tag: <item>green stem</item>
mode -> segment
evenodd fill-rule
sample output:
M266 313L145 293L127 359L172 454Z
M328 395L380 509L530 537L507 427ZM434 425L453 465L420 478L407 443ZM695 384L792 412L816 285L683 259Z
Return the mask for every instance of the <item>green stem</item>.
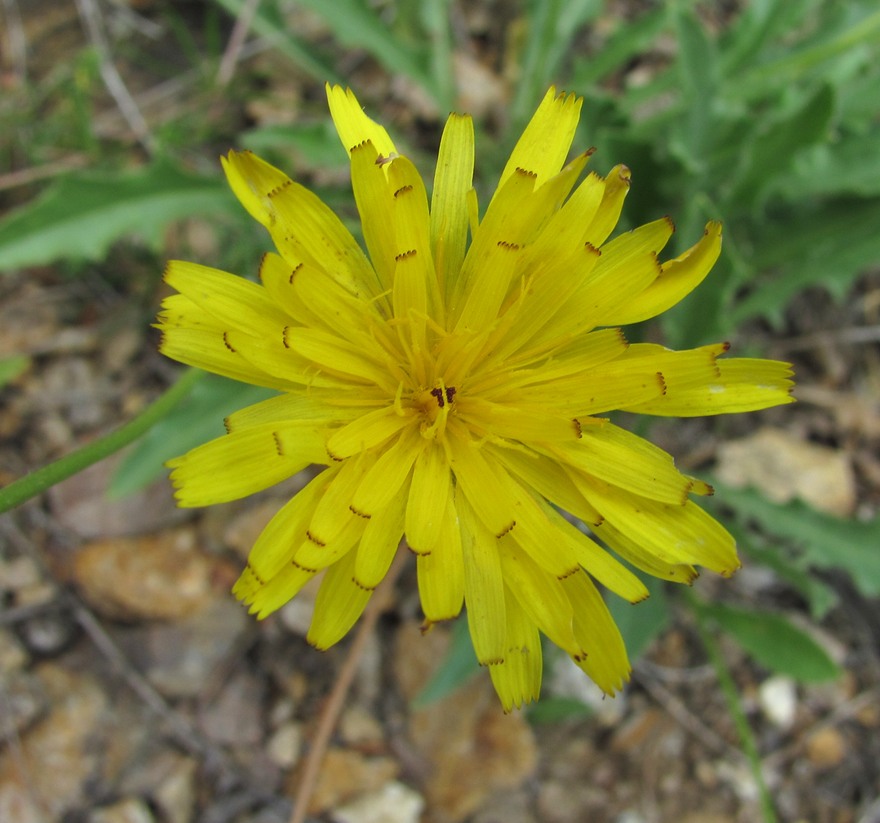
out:
M738 690L729 669L725 663L719 647L711 632L703 605L691 591L684 591L686 598L696 618L696 626L702 642L714 668L739 737L741 746L749 762L754 780L758 789L762 815L764 823L774 823L778 821L771 796L763 776L757 741L744 711Z
M187 395L198 380L202 378L204 372L191 368L169 389L135 418L120 428L64 457L13 482L0 490L0 513L7 511L38 495L54 485L118 451L144 434L156 423L165 416Z

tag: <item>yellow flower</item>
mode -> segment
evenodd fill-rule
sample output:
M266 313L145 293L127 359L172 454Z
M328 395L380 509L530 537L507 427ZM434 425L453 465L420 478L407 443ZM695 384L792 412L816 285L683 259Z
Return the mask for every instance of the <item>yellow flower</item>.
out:
M600 416L616 409L672 417L750 411L791 401L789 365L769 360L724 358L726 343L684 351L628 341L618 327L656 316L699 285L719 255L722 228L713 221L690 250L661 264L657 257L675 229L666 217L609 240L629 186L629 170L619 165L604 179L591 172L578 183L591 151L566 163L582 100L550 89L512 153L481 221L473 187L474 139L471 118L452 114L443 132L431 197L411 160L397 152L386 130L365 115L351 91L327 86L330 112L351 161L351 177L368 255L320 198L250 153L231 152L222 162L231 187L248 212L267 228L278 251L263 256L259 284L196 263L170 262L165 279L178 292L163 303L161 349L168 357L235 379L278 390L279 395L233 414L226 421L228 433L169 463L181 506L201 506L237 499L268 487L315 463L326 467L279 511L258 539L233 592L261 619L288 601L315 575L324 572L308 640L322 650L341 640L358 618L403 540L415 557L421 603L427 625L457 617L465 604L473 645L507 710L538 698L542 669L540 632L566 652L608 694L621 688L630 671L624 644L595 583L635 604L648 592L627 564L665 580L691 582L697 564L727 576L739 566L732 536L688 498L712 493L708 484L679 472L669 454ZM561 510L587 525L574 526Z

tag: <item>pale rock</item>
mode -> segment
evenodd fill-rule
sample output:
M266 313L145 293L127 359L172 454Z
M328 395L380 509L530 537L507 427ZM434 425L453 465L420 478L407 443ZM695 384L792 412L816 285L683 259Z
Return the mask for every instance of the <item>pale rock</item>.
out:
M791 728L795 720L798 702L797 697L797 687L795 682L792 678L781 675L775 675L762 682L758 691L758 698L761 709L767 719L777 727L783 730L787 730Z
M722 444L719 448L717 475L720 481L736 487L753 486L774 502L783 504L797 498L816 510L845 518L853 513L857 498L855 477L850 461L844 452L808 442L785 430L763 427L753 434L741 439Z
M366 794L349 803L339 807L331 813L331 819L336 823L419 823L424 805L424 800L418 792L397 781L390 781L376 791Z
M346 744L363 748L374 748L384 745L384 731L381 723L361 705L356 704L346 709L340 719L339 728L339 735Z
M258 746L263 738L262 704L265 689L263 683L249 671L243 669L233 673L214 700L200 714L200 725L207 737L219 743L235 746Z
M2 726L4 735L21 734L48 711L48 701L46 692L40 679L30 672L18 670L4 670L0 667L0 706L2 706ZM0 816L0 820L6 819Z
M171 769L161 778L152 791L152 798L165 823L190 823L196 803L198 764L193 758L173 754L177 761L175 767Z
M815 768L824 771L837 767L843 762L847 751L847 743L842 733L836 727L828 726L814 732L808 737L806 746L808 758Z
M216 667L231 653L242 633L247 629L248 619L244 610L230 598L220 597L196 614L173 623L157 623L134 630L129 634L130 644L142 661L148 678L165 696L180 697L193 696L203 691Z
M96 681L88 675L74 674L48 662L38 668L37 673L51 702L51 708L47 716L21 737L19 747L5 749L0 755L0 819L22 821L61 820L65 813L85 802L88 782L97 772L99 752L94 740L95 730L106 707L106 697Z
M422 759L424 775L423 792L434 822L441 823L462 821L481 808L488 798L500 791L514 791L533 775L537 764L537 750L533 732L520 713L504 714L487 674L482 674L441 700L411 712L407 731L415 752ZM449 633L438 626L423 637L416 621L403 625L398 633L394 661L394 671L403 692L410 699L416 696L433 675L448 646Z
M195 532L189 527L162 532L154 536L138 538L116 538L89 543L78 550L74 563L74 576L83 597L95 611L107 617L126 620L179 619L204 608L214 595L212 581L218 562L197 549Z
M0 678L4 678L13 672L19 671L27 664L29 656L13 633L4 628L0 628Z
M303 731L301 725L292 721L288 721L281 724L270 737L266 744L266 752L271 761L282 769L288 769L295 765L300 756L303 744Z
M89 823L154 823L155 819L148 807L142 800L134 798L127 798L110 805L101 807L91 812L87 819Z
M309 581L293 599L280 608L279 615L281 624L288 630L294 634L303 637L307 635L312 618L315 602L321 582L321 575Z
M58 524L85 539L99 539L153 533L158 529L182 522L192 516L189 511L176 506L171 485L165 477L145 488L119 499L109 499L107 491L111 480L123 457L118 454L94 464L48 490L47 495L52 513ZM69 438L64 447L69 447Z
M377 790L397 776L400 766L390 757L369 757L354 750L331 747L326 753L321 766L320 773L310 800L308 810L310 814L319 814L338 807L360 796ZM299 768L287 779L286 792L289 796L295 796L301 776Z
M0 560L0 590L11 593L37 585L42 582L42 574L37 562L27 555L21 555L10 559Z

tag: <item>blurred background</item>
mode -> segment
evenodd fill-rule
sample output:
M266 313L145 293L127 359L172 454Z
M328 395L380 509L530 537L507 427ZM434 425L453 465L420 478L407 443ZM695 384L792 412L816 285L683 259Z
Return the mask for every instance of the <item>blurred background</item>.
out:
M736 355L774 357L795 364L798 405L726 419L627 421L719 490L708 506L738 538L745 567L730 581L704 578L686 592L652 583L653 597L636 607L611 601L634 661L633 682L619 698L602 700L583 674L548 652L542 701L519 714L503 716L485 674L478 676L463 625L422 635L413 569L408 569L366 649L310 803L310 819L346 823L576 823L744 823L757 821L880 822L880 118L880 12L874 0L667 0L1 0L0 16L0 486L100 438L137 415L177 379L179 368L159 355L152 323L164 291L160 276L167 258L193 260L253 278L269 238L240 208L221 177L218 156L231 148L251 148L317 192L358 232L346 157L327 115L324 81L348 84L430 181L440 134L449 110L471 112L477 129L476 186L485 204L514 141L551 83L586 98L574 149L597 148L590 166L601 173L625 162L634 176L620 231L669 213L678 225L669 257L695 243L709 218L726 224L723 256L701 288L656 323L626 330L629 339L652 339L679 348L728 339ZM228 592L257 533L304 477L245 501L202 511L176 510L162 462L223 432L223 415L267 395L258 390L206 376L174 411L133 445L0 518L0 819L14 823L284 823L319 716L350 644L319 654L304 643L313 594L308 590L264 624L251 620Z

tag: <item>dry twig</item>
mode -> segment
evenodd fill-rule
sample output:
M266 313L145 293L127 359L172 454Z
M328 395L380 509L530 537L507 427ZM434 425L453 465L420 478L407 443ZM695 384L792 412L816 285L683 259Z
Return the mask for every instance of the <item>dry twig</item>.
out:
M315 789L324 756L344 705L346 696L353 681L368 640L381 614L387 607L391 591L405 564L409 552L400 548L390 569L368 604L362 616L356 633L330 695L324 705L303 771L296 798L290 823L304 823L309 802Z
M231 80L242 50L246 36L261 0L246 0L245 4L237 18L217 73L216 80L217 85L223 89Z

